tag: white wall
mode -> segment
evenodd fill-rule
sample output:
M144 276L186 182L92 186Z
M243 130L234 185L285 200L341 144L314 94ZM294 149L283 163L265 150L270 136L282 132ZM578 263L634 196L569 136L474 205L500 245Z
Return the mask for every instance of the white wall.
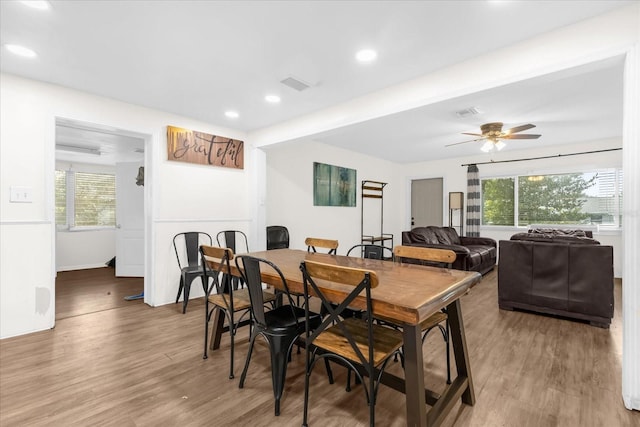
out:
M145 301L153 306L174 302L178 287L179 273L171 245L172 236L180 231L203 230L214 234L229 226L251 231L253 222L253 205L249 197L249 189L256 180L253 155L254 151L249 144L245 145L245 171L167 161L166 149L166 126L171 125L246 140L246 134L227 128L219 127L178 116L2 73L0 77L0 179L1 250L0 255L0 337L4 338L53 327L55 316L54 300L55 252L55 237L53 188L55 163L55 117L61 117L110 126L152 136L145 149L145 201L146 233L147 245L145 283ZM33 203L9 203L9 187L15 185L31 187L33 194ZM198 286L194 286L194 297L198 295Z
M370 180L387 182L384 192L384 233L393 233L397 244L401 228L397 211L403 203L399 189L403 183L395 178L395 165L387 161L374 158L313 141L306 141L302 143L289 144L267 147L267 196L266 211L267 225L285 225L290 231L290 248L305 249L304 241L306 237L317 237L339 240L338 254L345 254L350 247L360 243L361 205L361 180ZM357 194L355 207L313 206L313 162L317 162L355 169L357 173ZM374 206L372 214L378 215L379 208Z
M114 229L99 229L101 230L72 231L60 230L56 232L56 272L65 271L86 269L104 267L108 261L115 256L115 233Z

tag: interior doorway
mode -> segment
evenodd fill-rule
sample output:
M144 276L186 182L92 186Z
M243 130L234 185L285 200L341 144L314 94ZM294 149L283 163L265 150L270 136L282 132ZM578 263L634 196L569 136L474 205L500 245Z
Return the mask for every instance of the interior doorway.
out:
M144 294L146 209L144 183L145 148L151 140L151 136L108 126L56 117L55 148L55 171L58 191L61 176L65 183L65 196L61 198L56 190L56 242L54 256L57 275L56 287L60 279L69 279L70 272L86 281L95 282L95 292L85 286L69 286L68 280L60 280L65 283L64 289L56 290L56 301L66 300L60 304L61 309L69 305L67 299L79 301L69 311L76 315L83 314L84 306L92 313L98 306L102 309L117 308L122 302L114 302L115 292L108 289L101 293L98 288L119 283L119 291L122 287L123 278L137 278L126 281L128 290L142 298ZM91 203L99 185L109 185L113 192L115 202L108 208L96 207L98 221L92 223L80 218L78 211L86 200ZM101 300L90 306L81 301L88 297ZM75 207L61 215L60 203ZM98 270L102 283L94 279ZM56 308L56 319L60 318L58 314L58 302ZM114 280L105 280L105 273ZM77 183L85 182L84 187ZM103 268L108 265L116 268ZM95 176L96 184L91 181Z
M443 226L443 178L430 178L428 179L419 179L411 181L411 228L415 227L432 225L439 226Z

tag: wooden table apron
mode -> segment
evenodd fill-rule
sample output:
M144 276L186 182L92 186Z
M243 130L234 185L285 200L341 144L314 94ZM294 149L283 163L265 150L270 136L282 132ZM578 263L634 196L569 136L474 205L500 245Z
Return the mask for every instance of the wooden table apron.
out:
M407 426L439 426L460 397L465 404L473 405L475 400L459 299L470 287L480 281L481 277L479 273L368 259L305 252L301 250L281 249L251 253L249 255L269 260L281 269L291 292L303 294L302 274L299 267L301 262L306 259L336 265L367 269L377 272L380 286L372 290L372 303L374 315L398 325L403 329L405 363L405 378L399 378L391 374L384 374L383 382L406 395ZM451 338L457 371L457 376L441 395L424 388L423 358L420 322L445 306L448 310ZM326 284L328 298L340 301L350 290L335 284ZM223 317L217 315L214 321L215 337L212 341L212 348L219 348ZM262 281L277 288L281 287L280 280L274 273L262 272ZM365 309L364 297L350 305ZM231 265L232 275L239 275L233 260ZM427 413L425 402L432 406Z

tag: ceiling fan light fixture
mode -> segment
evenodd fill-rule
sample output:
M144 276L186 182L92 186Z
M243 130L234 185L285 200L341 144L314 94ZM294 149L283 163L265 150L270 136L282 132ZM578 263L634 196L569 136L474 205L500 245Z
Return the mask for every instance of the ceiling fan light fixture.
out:
M488 140L483 144L483 145L481 148L482 151L486 153L487 153L493 150L494 146L494 144L492 141Z
M498 151L502 150L506 145L503 141L499 140L496 143L495 141L495 146Z

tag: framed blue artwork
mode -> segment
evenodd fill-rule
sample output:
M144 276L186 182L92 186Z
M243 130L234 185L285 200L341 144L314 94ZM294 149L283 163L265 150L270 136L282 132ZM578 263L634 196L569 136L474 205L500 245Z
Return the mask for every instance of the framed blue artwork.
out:
M313 166L314 172L314 206L337 206L356 207L356 170L348 168L326 164L314 162Z

